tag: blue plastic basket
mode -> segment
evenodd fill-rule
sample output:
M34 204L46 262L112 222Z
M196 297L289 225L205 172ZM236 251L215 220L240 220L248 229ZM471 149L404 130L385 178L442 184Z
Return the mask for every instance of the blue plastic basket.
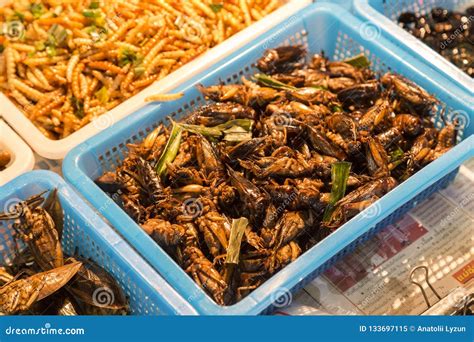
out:
M227 83L238 82L241 76L251 76L256 70L254 64L266 49L283 44L303 44L313 53L323 50L331 59L342 59L364 52L376 70L386 70L388 65L395 71L407 76L435 95L446 105L449 113L459 109L467 113L470 109L452 93L436 82L439 76L383 38L376 41L367 41L360 38L358 31L362 23L348 12L337 6L328 3L310 6L247 46L175 90L184 92L185 96L180 100L159 105L150 104L99 135L79 146L66 157L63 166L65 176L153 266L181 294L202 314L251 314L266 313L272 310L280 296L289 296L288 292L299 289L337 260L379 229L392 222L434 191L445 186L453 178L458 167L472 152L474 138L468 139L422 170L377 202L378 209L374 215L360 214L301 256L294 262L268 280L261 286L235 305L224 307L218 305L150 238L141 229L119 206L111 202L108 196L93 183L104 171L115 169L127 153L126 144L140 141L167 116L182 117L205 102L194 85L199 82L207 86L223 82ZM474 129L470 125L464 129L464 136L472 134ZM439 116L432 119L438 127L443 124Z
M106 269L118 282L129 299L131 312L136 315L169 315L182 314L193 315L197 312L164 280L112 229L94 212L64 180L57 175L49 171L33 171L19 177L0 188L0 205L1 211L8 210L12 205L44 191L57 188L59 197L64 213L64 227L62 240L63 250L70 255L74 254L76 249L81 256L91 259ZM0 221L0 265L9 264L15 255L15 247L14 233L11 221Z
M442 74L448 81L459 87L470 96L466 99L474 107L474 80L465 73L421 41L397 25L397 20L400 14L406 11L410 11L417 14L425 14L435 7L443 7L452 10L458 10L463 9L470 5L474 5L473 0L354 0L353 5L353 10L355 14L364 20L366 24L363 29L367 35L374 36L382 33L387 38Z

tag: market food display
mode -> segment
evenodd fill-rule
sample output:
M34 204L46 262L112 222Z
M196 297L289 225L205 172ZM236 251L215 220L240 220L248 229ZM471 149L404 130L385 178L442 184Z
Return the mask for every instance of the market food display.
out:
M31 197L14 205L9 212L0 213L0 221L9 221L13 222L11 226L16 233L15 238L25 244L26 248L21 250L17 249L16 255L10 263L0 267L0 314L71 315L100 315L127 314L129 310L126 296L113 277L94 261L77 256L69 256L64 253L61 244L64 216L57 194L56 190L51 190L47 196L43 193ZM104 301L103 295L111 296L114 301Z
M440 7L435 7L428 13L424 15L417 15L412 12L405 12L400 15L398 19L399 24L406 30L446 58L470 76L474 78L474 5L465 10L453 11Z
M151 0L124 1L106 0L97 1L93 0L66 2L44 0L40 1L20 0L0 9L0 25L5 29L0 39L0 88L49 139L65 138L96 118L227 38L273 11L283 3L278 0L235 0L220 2L208 0L177 1Z
M437 100L420 87L402 76L392 73L378 75L370 70L368 60L362 55L343 61L330 61L323 55L307 56L303 46L288 46L267 50L257 63L260 72L238 84L223 84L199 88L204 96L213 102L198 108L180 122L173 122L169 128L161 124L139 144L129 145L129 153L118 168L99 177L95 182L107 193L220 305L232 305L240 300L311 247L419 170L455 145L457 132L455 123L446 123L443 129L435 128L431 120L437 109Z
M11 161L11 153L8 151L0 148L0 171L3 171Z

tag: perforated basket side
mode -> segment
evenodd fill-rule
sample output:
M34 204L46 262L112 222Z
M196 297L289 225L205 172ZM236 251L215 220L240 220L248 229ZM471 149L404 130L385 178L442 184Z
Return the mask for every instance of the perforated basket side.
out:
M14 204L35 194L57 188L64 215L64 222L62 242L63 250L66 255L78 255L94 261L110 273L122 288L130 303L131 313L135 315L152 315L195 314L194 310L160 277L124 242L122 238L103 222L58 176L50 172L42 171L35 171L21 176L0 190L0 207L4 210L11 209ZM17 243L19 252L25 247L16 237L12 225L13 221L0 221L0 265L10 264L17 253ZM105 300L114 300L113 294L104 289Z

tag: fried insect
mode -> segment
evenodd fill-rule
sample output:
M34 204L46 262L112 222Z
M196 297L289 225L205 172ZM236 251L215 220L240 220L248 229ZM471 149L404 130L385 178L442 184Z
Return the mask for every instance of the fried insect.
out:
M75 262L40 273L38 273L25 279L21 279L8 283L0 288L0 311L10 315L21 311L26 311L35 303L52 294L67 284L72 277L78 272L82 265L80 262Z
M206 244L211 255L215 257L224 254L227 249L228 245L228 241L230 234L230 224L227 219L227 218L214 211L212 211L200 217L196 220L198 229L202 233L205 244Z
M79 262L81 266L70 283L66 285L67 290L73 295L75 300L82 304L108 310L107 314L118 313L126 310L128 305L126 297L122 289L111 275L97 264L91 260L81 258L77 256L71 259Z
M161 245L166 246L176 246L181 242L184 237L185 233L185 229L181 226L176 224L172 224L167 221L155 218L153 218L146 221L142 226L145 232Z
M433 109L434 105L439 102L431 95L422 88L417 85L403 76L390 73L386 73L381 79L382 84L386 87L393 87L393 90L401 101L400 107L414 113L418 113L422 115L429 115Z
M214 267L212 263L207 259L199 248L190 246L192 247L186 247L183 253L184 255L184 262L183 266L187 273L189 273L198 284L209 292L218 304L224 305L224 294L228 287L227 285L219 273Z
M258 68L263 71L272 74L278 72L286 72L291 71L297 67L298 67L305 54L305 49L301 46L285 46L267 50L264 54L259 60L257 64Z
M186 120L190 123L194 124L211 127L216 126L235 119L241 119L245 118L254 119L256 114L254 109L250 107L236 103L213 103L215 104L206 105L202 107Z
M232 169L228 168L228 172L231 184L235 187L239 195L239 198L242 204L242 215L251 218L251 222L258 225L263 219L266 208L270 202L270 198L266 192L260 189L253 183Z
M39 206L44 200L40 195L36 195L25 201L21 202L16 205L12 213L0 214L0 220L15 219L13 227L18 235L28 246L31 251L34 258L38 265L44 270L48 270L59 267L63 265L63 257L62 248L60 243L59 234L54 221L49 212Z
M344 107L349 107L353 106L356 108L366 108L373 104L375 100L379 98L381 89L379 82L370 81L372 82L366 83L358 84L345 88L337 93L338 100L342 103Z
M284 245L288 243L296 237L302 232L305 227L305 223L302 214L299 212L293 212L289 211L284 213L279 221L274 228L267 229L266 227L262 228L262 237L265 243L268 248L273 248L277 249Z
M281 269L295 260L301 255L302 251L299 245L296 242L292 241L289 244L285 245L280 248L271 256L265 261L265 267L271 275L272 274Z
M389 158L387 153L384 147L377 138L369 138L367 144L367 164L370 175L375 178L385 177L390 175L388 164L389 164Z
M326 223L324 225L332 228L340 226L372 204L395 187L399 183L392 177L384 177L365 184L351 192L336 203L336 209L331 216L330 220Z

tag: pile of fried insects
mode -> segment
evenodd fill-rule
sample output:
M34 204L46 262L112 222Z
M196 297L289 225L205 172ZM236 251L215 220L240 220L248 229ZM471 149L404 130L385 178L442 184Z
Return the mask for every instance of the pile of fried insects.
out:
M68 256L62 251L61 243L64 221L62 208L56 190L52 190L45 199L45 193L38 194L16 204L6 213L0 214L0 222L8 222L14 231L13 239L19 238L26 247L20 251L19 244L14 245L15 254L13 260L0 268L0 314L5 315L19 314L24 315L123 315L128 313L128 303L126 297L121 288L110 274L92 260L77 256Z
M401 13L398 19L399 25L450 61L470 76L474 78L474 6L470 6L465 11L453 11L440 7L433 8L430 12L423 15L418 15L412 12L405 12Z
M367 58L361 55L342 61L330 61L322 55L314 55L306 62L306 50L300 46L287 46L266 51L257 64L260 73L237 84L198 87L206 98L214 101L197 109L183 120L168 127L160 125L139 144L129 144L129 153L118 168L99 177L95 182L116 201L219 305L233 305L340 226L383 196L415 172L447 151L455 144L456 126L448 123L439 131L429 119L438 106L437 100L417 85L399 75L387 73L380 77L370 70Z

